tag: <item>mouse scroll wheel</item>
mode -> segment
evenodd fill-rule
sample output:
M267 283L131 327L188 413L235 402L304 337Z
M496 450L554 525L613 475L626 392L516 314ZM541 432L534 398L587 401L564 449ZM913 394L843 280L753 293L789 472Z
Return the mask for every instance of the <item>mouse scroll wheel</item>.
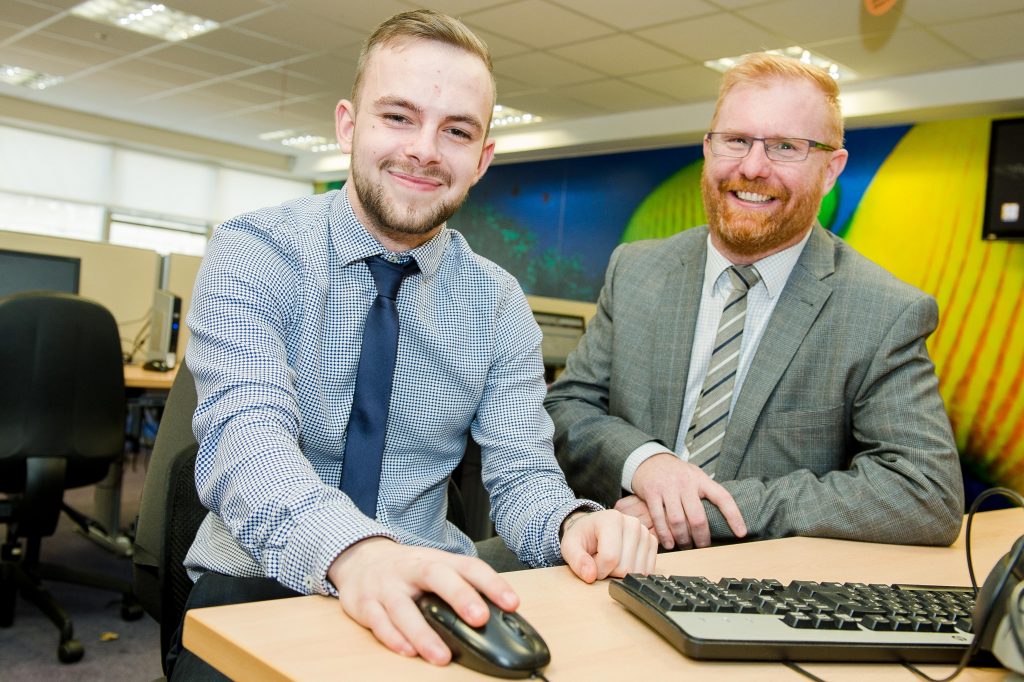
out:
M521 637L523 634L521 626L518 620L513 615L506 613L502 613L501 616L505 624L514 632Z

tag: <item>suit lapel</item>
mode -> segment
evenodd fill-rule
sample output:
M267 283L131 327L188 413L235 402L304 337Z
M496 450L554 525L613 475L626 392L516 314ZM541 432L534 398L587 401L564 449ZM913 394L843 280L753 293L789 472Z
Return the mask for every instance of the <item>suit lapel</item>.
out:
M652 291L667 313L658 317L654 329L653 349L655 358L664 358L664 364L655 363L656 373L652 380L651 423L657 437L670 449L674 448L679 428L696 323L699 310L706 255L706 228L694 228L686 232L686 239L681 239L671 257L676 259L678 267L670 268L662 283Z
M816 225L784 288L769 320L747 373L732 413L723 445L723 454L718 466L719 480L729 480L735 478L745 457L753 429L770 395L786 370L832 292L832 286L824 279L835 270L835 249L831 236L822 228Z

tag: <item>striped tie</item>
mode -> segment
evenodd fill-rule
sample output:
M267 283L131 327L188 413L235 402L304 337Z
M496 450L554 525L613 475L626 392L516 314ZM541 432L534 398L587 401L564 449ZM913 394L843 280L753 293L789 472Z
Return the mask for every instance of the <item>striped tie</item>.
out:
M720 454L731 408L733 392L739 361L747 302L747 291L758 282L759 275L753 266L733 266L726 270L733 284L733 289L723 310L704 384L695 409L693 420L685 440L690 462L700 467L713 477L716 461Z

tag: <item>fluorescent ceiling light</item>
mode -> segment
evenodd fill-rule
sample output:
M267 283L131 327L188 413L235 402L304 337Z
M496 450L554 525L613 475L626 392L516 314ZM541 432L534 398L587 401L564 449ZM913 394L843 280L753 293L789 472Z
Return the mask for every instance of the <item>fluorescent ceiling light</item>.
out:
M289 129L282 129L281 130L269 131L258 135L259 139L267 141L280 140L296 135L296 131Z
M331 142L322 136L308 135L301 135L281 139L281 144L290 147L318 153L339 150L339 145L335 142Z
M11 65L0 64L0 82L12 85L25 87L36 90L43 90L58 84L63 81L63 77L40 72L25 68Z
M838 82L845 82L856 78L854 72L822 55L818 54L799 46L791 46L783 49L766 50L771 54L782 55L797 59L804 63L814 65L823 69ZM714 60L705 61L704 66L723 73L741 61L747 54L734 57L725 57Z
M184 40L214 30L220 26L217 22L194 15L187 14L158 3L144 2L137 0L88 0L72 8L70 13L84 18L130 30L172 42Z
M490 128L502 128L506 127L527 125L541 122L543 119L539 116L497 103L494 107Z

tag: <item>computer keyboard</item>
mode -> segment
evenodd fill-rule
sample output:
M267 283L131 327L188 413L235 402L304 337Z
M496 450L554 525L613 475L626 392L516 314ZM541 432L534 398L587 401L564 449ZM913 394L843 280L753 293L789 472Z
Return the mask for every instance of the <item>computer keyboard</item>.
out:
M974 601L972 589L964 587L794 581L787 584L772 579L724 578L716 582L697 576L630 575L610 583L609 594L686 655L695 659L744 660L957 663L973 639L971 617Z

